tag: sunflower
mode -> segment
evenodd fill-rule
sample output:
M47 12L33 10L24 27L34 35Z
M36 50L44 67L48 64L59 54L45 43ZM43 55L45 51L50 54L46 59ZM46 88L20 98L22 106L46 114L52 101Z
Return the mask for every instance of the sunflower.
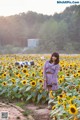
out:
M24 68L27 68L29 66L25 65L24 64Z
M3 74L5 78L6 74L6 73Z
M20 67L22 66L18 66L18 69L22 68Z
M65 74L68 76L70 76L70 74L68 73Z
M21 74L18 74L18 78L22 78Z
M42 93L42 90L38 91L41 93Z
M65 96L62 94L60 94L59 97L62 98Z
M64 81L64 79L63 78L59 78L59 84L63 83Z
M78 73L79 78L80 77L80 73Z
M53 110L57 107L54 106L52 106L52 110Z
M42 70L40 71L41 75L43 75L43 71Z
M36 80L35 82L34 80L30 82L31 86L34 86L32 87L36 86Z
M3 73L2 76L3 78L6 77L6 73Z
M80 70L76 71L79 73L80 73Z
M49 94L50 98L54 98L52 90L49 92Z
M11 80L12 82L16 82L16 81L13 77Z
M59 106L60 104L64 104L63 103L62 97L61 99L59 95L58 98L58 102Z
M76 76L76 74L72 74L74 75L75 78Z
M63 96L65 99L66 95L66 91L62 91Z
M16 72L15 75L18 75L20 73Z
M39 83L43 83L43 80L39 79L38 81Z
M23 85L26 85L27 81L25 80L23 80L21 81Z
M26 77L29 77L29 73L26 73Z
M14 86L15 84L16 86L16 82L12 82Z
M21 78L21 74L18 73L17 77L20 78Z
M33 71L32 76L35 76L35 73Z
M64 79L66 77L64 75L60 75L62 76L60 77Z
M77 108L76 107L76 106L71 104L69 108L69 113L72 114L77 114L78 112Z
M7 82L2 82L3 87L4 86L7 86Z
M20 74L17 72L16 71L15 76L18 76Z
M25 69L22 70L23 73L27 73L27 70Z

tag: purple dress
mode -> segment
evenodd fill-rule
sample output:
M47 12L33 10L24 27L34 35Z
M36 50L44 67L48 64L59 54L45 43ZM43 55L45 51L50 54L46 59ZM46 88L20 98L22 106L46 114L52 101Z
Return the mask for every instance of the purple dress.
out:
M43 70L43 78L47 80L47 81L48 82L44 81L43 88L47 90L47 84L51 84L53 82L57 84L55 85L56 84L52 85L51 91L52 90L57 90L58 88L58 72L60 69L60 65L58 64L54 65L54 63L50 64L52 63L49 63L49 60L47 60L44 65ZM45 72L51 72L53 74L49 74Z

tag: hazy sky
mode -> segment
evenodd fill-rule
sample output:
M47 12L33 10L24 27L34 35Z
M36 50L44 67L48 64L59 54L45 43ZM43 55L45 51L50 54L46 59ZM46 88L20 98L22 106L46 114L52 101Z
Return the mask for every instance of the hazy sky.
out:
M39 13L47 14L48 15L52 15L56 12L60 13L61 12L68 6L72 5L70 4L57 4L57 0L0 0L0 16L7 16L17 14L22 12L33 11Z

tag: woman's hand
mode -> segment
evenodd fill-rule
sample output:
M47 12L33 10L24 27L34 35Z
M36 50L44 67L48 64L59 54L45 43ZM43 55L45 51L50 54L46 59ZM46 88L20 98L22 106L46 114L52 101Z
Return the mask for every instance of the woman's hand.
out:
M57 85L57 83L52 82L52 84Z

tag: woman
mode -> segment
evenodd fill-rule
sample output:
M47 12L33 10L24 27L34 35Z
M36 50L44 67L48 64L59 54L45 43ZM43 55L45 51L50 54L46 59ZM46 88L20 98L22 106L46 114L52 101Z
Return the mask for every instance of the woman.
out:
M47 60L44 65L43 70L43 76L44 82L43 87L44 89L49 91L52 90L53 91L58 89L58 71L60 70L59 59L59 54L57 52L53 52L55 53L52 53L50 60ZM48 108L52 109L51 108L51 106L50 104ZM49 96L50 98L50 95Z

